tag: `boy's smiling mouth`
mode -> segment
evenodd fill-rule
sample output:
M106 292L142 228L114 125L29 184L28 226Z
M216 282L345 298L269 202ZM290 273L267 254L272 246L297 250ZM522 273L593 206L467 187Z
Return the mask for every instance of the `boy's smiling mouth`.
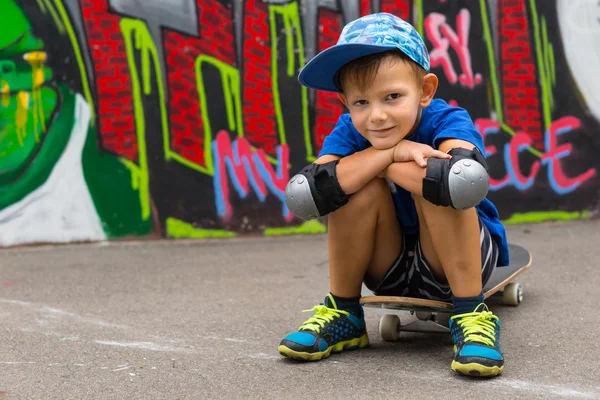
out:
M369 129L369 132L376 136L382 136L388 133L393 129L395 128L395 126L391 126L393 127L378 129Z

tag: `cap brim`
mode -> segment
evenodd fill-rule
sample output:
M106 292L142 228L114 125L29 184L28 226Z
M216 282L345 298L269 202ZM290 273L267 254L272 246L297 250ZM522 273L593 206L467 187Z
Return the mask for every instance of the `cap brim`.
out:
M379 53L391 50L397 48L394 46L387 46L364 44L356 44L352 43L333 46L321 52L307 63L302 69L298 75L298 79L301 84L310 88L327 91L339 92L339 88L337 88L334 81L334 77L337 71L346 64L356 59L367 55Z

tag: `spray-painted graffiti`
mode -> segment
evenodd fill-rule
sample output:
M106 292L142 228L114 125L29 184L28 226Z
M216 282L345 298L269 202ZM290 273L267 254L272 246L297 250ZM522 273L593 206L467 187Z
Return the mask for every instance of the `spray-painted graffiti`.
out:
M471 62L471 55L468 45L470 22L470 13L468 9L461 9L456 17L456 25L458 32L455 32L446 21L446 17L442 14L435 12L429 14L424 22L426 36L431 42L434 48L430 50L431 67L435 67L441 64L445 75L449 82L453 84L460 80L460 83L470 88L481 83L482 77L480 73L473 74ZM448 51L450 46L456 52L462 72L459 78L456 72L453 65Z
M571 143L557 144L558 137L581 127L581 121L574 117L565 117L552 123L549 129L544 135L544 152L541 156L539 161L534 161L527 176L522 173L519 158L520 153L531 149L532 139L523 132L517 132L500 153L505 169L503 178L498 180L491 177L489 190L496 191L511 185L521 191L525 191L533 185L541 165L547 165L547 180L554 192L563 195L576 190L580 185L596 175L596 168L591 168L575 177L571 178L566 176L563 170L561 159L566 158L570 155L573 147ZM489 135L500 133L500 124L496 121L483 119L479 119L474 122L476 127L485 139ZM494 146L486 146L485 155L489 159L498 152L498 148Z
M284 193L289 177L287 166L289 158L289 151L286 144L277 147L277 172L274 171L262 149L252 151L249 142L243 137L236 139L232 145L229 135L226 131L222 131L217 134L212 149L215 159L215 168L213 172L216 201L218 215L225 221L231 218L233 211L230 203L228 174L233 185L240 197L245 198L249 192L249 183L260 201L264 202L267 195L267 188L283 203L283 216L288 222L293 216L288 210L284 200Z
M593 81L595 45L600 34L600 5L589 1L482 0L476 1L368 0L146 0L4 0L0 6L0 44L0 246L45 241L100 240L131 235L159 235L165 237L227 237L243 231L266 232L300 225L285 206L282 193L289 177L315 158L343 108L335 94L315 92L299 85L295 76L306 61L318 52L334 44L345 23L369 12L391 12L415 24L431 52L432 70L440 79L438 96L468 109L485 140L492 178L490 195L504 219L522 215L549 218L596 209L599 187L597 150L600 139L600 89Z

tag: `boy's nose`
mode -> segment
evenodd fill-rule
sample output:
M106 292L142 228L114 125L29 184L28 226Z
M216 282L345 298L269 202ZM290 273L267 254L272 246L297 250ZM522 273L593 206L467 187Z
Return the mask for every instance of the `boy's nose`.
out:
M370 114L370 118L371 122L379 122L383 121L387 118L387 114L380 108L377 107L373 108Z

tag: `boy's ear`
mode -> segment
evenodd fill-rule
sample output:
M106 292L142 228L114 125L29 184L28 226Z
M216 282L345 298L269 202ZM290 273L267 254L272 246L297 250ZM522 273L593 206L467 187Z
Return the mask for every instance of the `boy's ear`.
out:
M343 93L339 92L337 94L338 99L343 103L346 108L348 108L348 104L346 96Z
M438 79L436 75L432 73L429 73L424 76L423 81L423 85L420 106L424 108L429 106L429 105L433 99L438 87Z

